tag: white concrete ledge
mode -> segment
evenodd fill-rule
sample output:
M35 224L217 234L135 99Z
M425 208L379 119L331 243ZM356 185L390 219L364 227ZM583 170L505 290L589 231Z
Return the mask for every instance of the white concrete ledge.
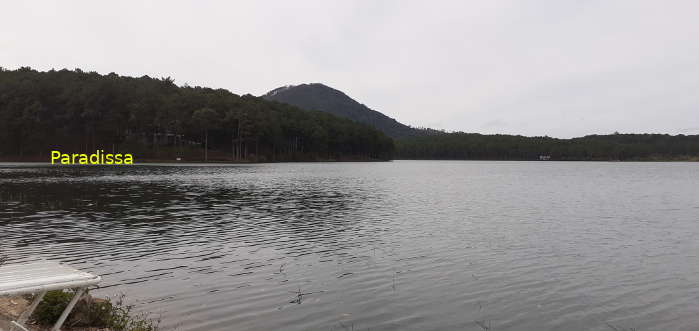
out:
M0 296L11 296L32 293L38 293L29 308L21 315L17 321L11 321L10 330L15 329L26 330L23 326L48 290L76 289L76 293L67 306L52 329L52 331L58 331L88 286L97 285L102 279L98 276L85 272L55 262L43 261L31 263L0 265Z

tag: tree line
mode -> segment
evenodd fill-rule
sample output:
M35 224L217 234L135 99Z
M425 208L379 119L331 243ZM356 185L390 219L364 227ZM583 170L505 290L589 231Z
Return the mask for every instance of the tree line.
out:
M191 160L259 162L318 160L386 160L390 159L515 160L699 160L699 135L629 134L593 135L569 139L507 135L487 135L458 132L449 133L428 129L413 129L422 133L393 140L370 126L322 112L303 110L294 106L249 95L240 96L223 89L183 86L177 86L171 78L127 77L114 74L102 75L77 69L41 72L26 67L15 70L0 69L0 160L48 160L52 150L68 153L92 153L99 149L109 153L131 153L139 160Z
M372 127L320 112L303 110L293 106L248 95L239 96L226 90L176 85L171 78L127 77L112 73L105 75L78 69L41 72L26 67L15 70L0 69L0 159L10 160L21 159L46 161L51 150L58 150L64 153L92 153L99 149L112 153L132 153L138 159L169 159L273 162L303 160L348 160L391 159L394 148L393 141Z
M572 139L562 139L547 137L529 137L514 135L488 135L458 132L450 133L443 132L435 134L405 138L396 141L396 157L403 159L486 160L588 160L609 161L680 160L699 160L699 135L636 134L591 135Z

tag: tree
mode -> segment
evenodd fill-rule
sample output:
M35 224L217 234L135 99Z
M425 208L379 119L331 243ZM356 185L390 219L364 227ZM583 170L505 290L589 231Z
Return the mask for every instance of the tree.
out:
M218 113L214 110L210 108L202 108L197 110L193 113L192 118L196 125L201 128L204 132L204 160L208 162L208 135L209 131L215 124L218 119Z

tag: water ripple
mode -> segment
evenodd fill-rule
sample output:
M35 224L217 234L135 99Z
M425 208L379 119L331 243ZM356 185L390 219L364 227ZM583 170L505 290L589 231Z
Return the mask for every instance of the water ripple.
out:
M0 165L0 252L16 262L42 258L62 261L103 275L104 282L97 293L107 295L123 292L139 309L162 315L164 327L182 330L366 330L479 330L483 324L499 330L571 330L650 329L694 330L699 323L699 275L696 208L699 204L699 165L687 163L390 162L386 163L288 164L213 166L55 167L31 165Z

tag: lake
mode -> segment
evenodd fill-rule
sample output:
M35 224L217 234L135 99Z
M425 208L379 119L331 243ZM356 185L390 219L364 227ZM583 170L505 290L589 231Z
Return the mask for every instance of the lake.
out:
M162 318L161 327L184 330L454 330L584 330L699 330L699 163L393 161L384 163L299 163L236 165L147 165L112 167L60 167L31 164L0 164L0 250L12 263L40 258L61 261L103 276L103 285L93 293L104 296L123 293L140 310Z

